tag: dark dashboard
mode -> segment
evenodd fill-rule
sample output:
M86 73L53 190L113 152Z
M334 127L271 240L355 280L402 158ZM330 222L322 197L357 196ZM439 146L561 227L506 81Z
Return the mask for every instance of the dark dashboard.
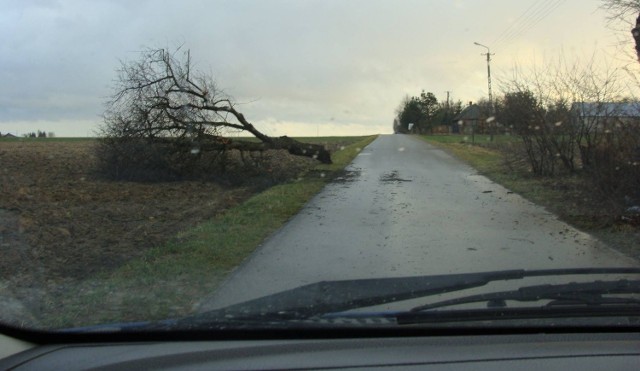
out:
M640 363L640 335L636 333L562 334L541 334L514 335L358 338L314 339L197 341L63 344L36 347L0 361L0 370L83 370L87 369L116 370L164 369L171 370L194 369L218 370L311 369L398 369L460 370L475 369L560 370L637 370Z

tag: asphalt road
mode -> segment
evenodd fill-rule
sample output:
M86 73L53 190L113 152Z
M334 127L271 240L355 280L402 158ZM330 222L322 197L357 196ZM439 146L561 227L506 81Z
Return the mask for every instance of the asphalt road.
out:
M318 281L366 278L474 272L507 269L533 269L579 267L636 266L637 262L609 248L590 236L560 221L553 214L479 175L475 170L453 158L441 150L415 137L404 135L382 135L362 151L347 169L349 175L328 185L282 228L273 235L230 275L217 292L199 304L202 311L217 308Z

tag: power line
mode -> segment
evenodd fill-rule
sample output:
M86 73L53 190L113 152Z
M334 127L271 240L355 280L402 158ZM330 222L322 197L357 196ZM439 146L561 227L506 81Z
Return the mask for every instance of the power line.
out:
M536 4L539 4L539 2L533 2L521 15L502 32L492 43L492 45L495 45L501 41L515 26L519 24L520 20L526 16L533 9Z
M496 40L496 45L504 46L527 32L538 24L550 14L554 12L554 11L567 0L545 0L543 1L534 3L521 14L517 21L513 23L504 31L500 35Z
M532 17L528 24L525 25L520 31L504 41L503 44L506 44L521 36L534 27L538 24L550 14L554 12L565 0L558 0L553 3L550 3L550 6L540 12L536 17Z
M541 15L545 14L548 10L552 8L555 0L545 0L542 2L538 2L536 7L518 26L510 32L501 40L500 44L505 44L510 42L517 37L521 35L528 30L531 26Z
M542 2L538 1L533 4L533 7L520 22L517 23L515 27L508 32L500 41L499 43L503 43L507 40L513 38L513 36L522 32L527 26L531 24L532 19L536 18L548 8L554 0L543 0Z
M567 0L534 0L525 10L524 12L520 14L516 20L512 23L494 39L492 46L494 50L498 47L505 45L522 35L534 27L556 10L560 6ZM490 78L488 72L488 84L490 84ZM486 56L489 52L482 54ZM490 56L487 56L489 60L490 62Z

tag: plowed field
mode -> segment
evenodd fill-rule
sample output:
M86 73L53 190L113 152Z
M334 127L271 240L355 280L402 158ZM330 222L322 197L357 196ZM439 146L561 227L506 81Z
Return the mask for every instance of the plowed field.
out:
M125 262L141 255L148 249L172 238L179 232L215 215L243 201L256 190L249 186L230 187L211 182L186 181L161 183L116 182L101 179L94 174L94 140L80 141L28 141L0 142L0 256L0 279L26 284L33 279L40 281L79 279L116 268ZM291 168L292 174L311 164L305 159L295 158L282 151L273 151L270 155L274 164Z

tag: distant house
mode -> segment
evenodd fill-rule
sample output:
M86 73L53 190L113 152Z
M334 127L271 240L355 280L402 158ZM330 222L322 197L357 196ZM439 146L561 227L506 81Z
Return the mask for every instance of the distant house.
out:
M640 102L626 102L622 103L604 102L577 102L572 104L571 109L573 119L579 124L595 125L598 129L612 130L621 125L630 125L628 124L640 125Z
M7 134L2 135L2 137L7 138L17 138L16 136L10 133L5 133Z
M484 131L483 129L485 120L482 116L482 114L480 106L476 104L471 104L462 110L461 113L454 117L453 121L452 130L453 133L468 134L476 133L480 133Z

